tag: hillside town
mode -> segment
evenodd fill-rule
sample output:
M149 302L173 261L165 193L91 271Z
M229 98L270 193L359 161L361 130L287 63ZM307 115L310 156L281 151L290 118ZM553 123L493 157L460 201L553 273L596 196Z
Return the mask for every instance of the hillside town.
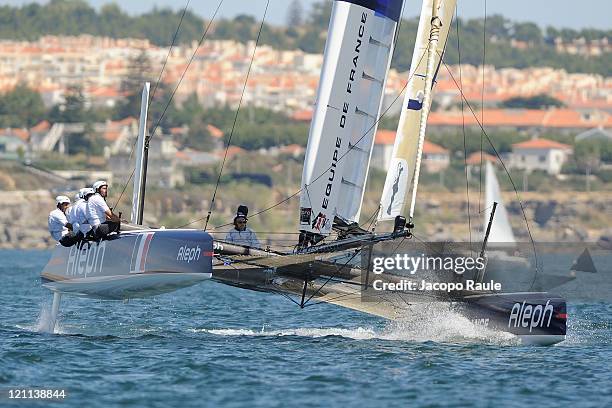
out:
M282 157L298 161L303 158L308 126L312 117L323 55L299 50L280 50L250 42L244 43L228 40L210 40L201 44L177 45L172 48L157 46L145 39L117 39L82 35L76 37L44 36L35 41L0 41L0 93L5 94L22 85L39 94L47 110L65 103L71 92L78 88L88 109L114 109L126 99L125 79L133 73L135 61L145 61L149 70L141 78L156 81L160 67L165 66L160 82L175 91L173 102L179 107L195 99L202 109L237 109L240 99L247 118L249 109L258 108L277 112L302 128L298 141L273 143L255 149L235 144L227 148L228 158L249 157L249 168L237 163L228 174L235 182L263 183L268 188L280 188L285 191L299 184L300 166L283 165L291 170L287 180L275 181L261 169ZM441 66L435 87L436 103L429 120L430 137L424 147L424 169L432 176L425 182L441 186L447 191L460 191L456 174L464 174L454 163L467 167L471 182L476 183L483 161L499 162L487 143L483 147L481 129L501 138L500 156L524 193L546 187L540 174L555 178L562 188L610 189L612 168L609 149L604 152L573 154L579 142L612 145L612 78L596 74L570 73L560 69L538 67L523 69L486 66ZM27 172L41 174L61 184L74 186L100 178L121 184L129 178L132 169L131 150L138 131L138 119L132 116L100 121L65 122L43 119L28 127L6 127L0 130L0 160L24 164ZM151 144L150 160L157 164L150 169L149 180L153 188L166 189L187 188L209 180L226 153L228 129L211 121L203 125L208 137L204 146L184 143L192 134L187 122L170 127L155 126L155 143ZM372 167L381 173L386 171L392 152L396 126L408 73L391 69L387 80L381 120L372 155ZM101 147L99 154L88 154L85 161L71 153L70 144L75 135L89 135ZM512 98L536 98L543 95L556 101L557 105L534 108L504 106ZM452 142L463 132L480 139L480 147L467 150ZM4 190L18 189L8 173L0 178ZM245 87L245 76L253 55L253 65ZM366 203L375 208L376 199L366 197ZM165 217L158 213L153 219L162 223ZM558 52L579 52L566 47Z

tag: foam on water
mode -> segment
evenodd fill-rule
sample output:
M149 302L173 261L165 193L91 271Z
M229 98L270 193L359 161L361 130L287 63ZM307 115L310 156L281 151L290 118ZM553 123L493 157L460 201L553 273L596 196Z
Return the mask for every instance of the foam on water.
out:
M411 309L411 314L402 320L390 322L381 330L370 328L358 327L353 329L339 328L299 328L268 330L234 329L230 328L218 329L191 329L192 332L200 332L223 336L295 336L316 338L331 336L335 336L358 340L370 340L375 339L397 341L453 343L483 343L501 345L517 345L521 343L517 337L509 333L493 330L473 323L465 317L444 304L420 304Z

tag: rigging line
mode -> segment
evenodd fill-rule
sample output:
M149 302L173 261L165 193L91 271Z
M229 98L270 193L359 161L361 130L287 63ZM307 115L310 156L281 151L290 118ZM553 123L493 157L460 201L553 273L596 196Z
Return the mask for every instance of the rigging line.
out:
M178 34L186 13L188 7L190 3L190 0L188 0L184 8L178 25L174 35L172 41L171 45L164 61L159 75L151 94L151 97L149 103L149 108L154 98L156 91L161 81L162 76L164 72L172 50L178 37Z
M190 0L188 0L182 12L179 22L172 39L171 44L166 55L156 82L155 83L151 96L148 102L148 108L150 109L155 96L156 91L160 83L168 61L173 48L175 44L178 37L178 34L188 7L190 3ZM128 163L132 159L134 150L138 140L137 139L133 142L128 159Z
M241 95L236 112L222 162L218 175L208 213L205 222L204 231L206 231L214 206L216 196L227 157L232 138L234 133L246 89L259 42L264 25L270 1L271 0L267 0L266 5L255 43L253 52L249 66L246 75Z
M469 177L467 163L467 146L465 126L465 120L464 103L462 98L461 102L462 120L463 146L464 148L464 167L466 182L466 194L467 206L468 224L468 228L470 247L471 248L472 241L471 220L470 195L469 194ZM462 75L461 58L460 35L460 26L458 12L458 5L455 10L456 33L457 37L458 64L459 70L459 83L462 88Z
M478 124L483 134L486 138L489 144L493 150L495 155L499 161L508 177L517 198L526 226L529 237L533 248L536 267L536 274L537 276L539 262L535 244L523 202L520 197L520 195L515 183L507 167L498 151L495 147L491 139L484 129L471 105L465 96L462 89L459 86L448 65L444 63L445 67L459 91L462 98ZM535 276L530 288L531 289L535 282Z
M193 61L200 47L204 41L209 30L224 0L220 0L210 20L205 29L203 34L198 43L192 55L179 80L174 88L166 105L152 132L146 137L145 143L148 144L163 120L176 92L180 86L186 73ZM120 195L114 207L118 204L135 172L135 167L130 176L126 182Z
M309 298L303 303L304 306L318 293L339 273L348 265L348 263L352 261L356 255L357 255L358 251L354 251L353 255L339 268L332 274L329 277Z
M348 148L347 152L338 158L337 162L341 161L351 150L357 146L362 139L373 129L395 104L403 93L414 74L413 72L409 77L407 82L398 94L392 101L388 107L383 111L379 117L364 133L357 141L356 143ZM275 204L250 216L251 218L261 214L270 210L283 203L288 201L302 192L305 188L301 188L289 196ZM311 183L313 183L325 175L332 166L327 167L321 174L314 179ZM207 217L203 217L196 220L191 221L183 226L187 226L203 220ZM228 223L212 228L214 229L232 225L232 223ZM425 51L421 56L417 65L421 63L426 53ZM181 226L176 228L182 228Z
M481 103L481 121L484 127L484 98L485 76L486 50L486 32L487 10L487 0L484 0L484 9L483 32L483 51L482 74ZM483 154L483 135L484 129L483 129L481 133L480 148L479 180L479 214L483 213L481 210L482 190L482 176Z

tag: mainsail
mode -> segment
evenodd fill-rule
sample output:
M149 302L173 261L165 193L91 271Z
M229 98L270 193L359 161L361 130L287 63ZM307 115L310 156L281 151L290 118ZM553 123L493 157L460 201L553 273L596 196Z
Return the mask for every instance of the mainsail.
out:
M418 171L417 165L420 161L424 133L428 112L431 104L430 91L440 66L456 3L456 0L424 0L413 55L410 72L393 151L381 199L381 207L378 216L379 220L390 220L401 214L407 204L406 199ZM432 43L436 49L429 49ZM431 84L427 90L427 83Z
M300 198L300 231L328 236L336 215L350 222L358 221L372 148L394 41L397 23L400 17L403 0L335 0L333 6L316 105L310 131L302 178L302 192Z
M485 208L484 221L484 229L486 229L491 213L494 201L498 203L489 235L488 242L495 243L516 243L516 241L509 220L508 213L502 200L500 187L492 164L487 161L486 164Z

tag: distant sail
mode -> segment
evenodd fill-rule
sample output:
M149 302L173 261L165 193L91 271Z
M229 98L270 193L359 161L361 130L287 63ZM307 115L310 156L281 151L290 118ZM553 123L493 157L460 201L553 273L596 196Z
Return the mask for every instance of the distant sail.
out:
M493 243L516 243L506 208L503 202L501 195L500 187L492 164L487 161L485 166L486 170L485 199L484 230L486 230L494 202L498 203L489 237L488 242Z
M378 216L379 220L390 220L403 213L404 208L408 202L407 197L412 185L416 166L421 116L424 101L427 64L427 54L431 29L432 12L434 5L434 0L424 0L421 13L409 77L399 123L391 161L389 166L381 200L381 209ZM441 21L441 25L434 64L436 68L434 76L434 81L440 66L457 0L442 0L437 2L439 6L438 15Z
M400 17L403 0L335 0L333 6L315 111L311 125L302 178L300 202L300 230L321 235L329 235L336 214L349 221L358 221L381 102L392 52L396 27Z

